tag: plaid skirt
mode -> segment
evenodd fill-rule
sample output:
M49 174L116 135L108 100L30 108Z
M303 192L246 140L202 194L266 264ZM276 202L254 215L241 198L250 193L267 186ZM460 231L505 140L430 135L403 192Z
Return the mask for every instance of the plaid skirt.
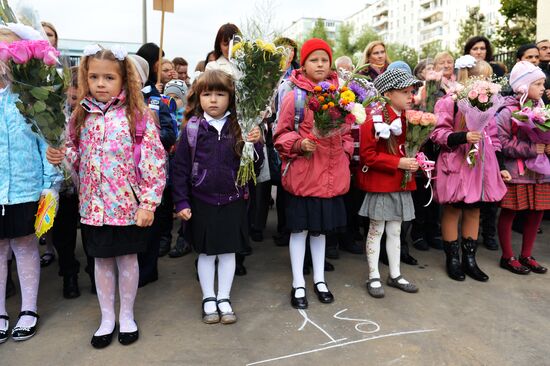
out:
M541 184L506 184L508 190L501 203L501 207L517 211L524 210L534 210L541 211L550 209L550 183L543 183Z

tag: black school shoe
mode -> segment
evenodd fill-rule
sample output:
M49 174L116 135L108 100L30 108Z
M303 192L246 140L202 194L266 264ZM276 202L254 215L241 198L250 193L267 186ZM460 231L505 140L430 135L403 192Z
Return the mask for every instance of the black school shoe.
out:
M296 288L292 288L291 295L291 306L296 309L307 309L308 307L308 303L306 295L307 295L306 290L304 287L300 287ZM297 289L303 289L305 294L304 297L297 298L295 295Z
M109 334L97 336L94 335L91 340L91 344L94 348L99 349L105 348L106 347L110 345L112 341L112 339L116 330L116 324L112 332Z
M133 332L120 332L119 330L118 339L119 343L123 345L129 345L136 342L139 338L139 329L135 329L137 330ZM137 327L137 323L136 321L136 325Z
M0 329L0 344L1 344L7 341L9 337L9 316L7 315L0 315L0 319L2 319L6 321L6 328L4 329Z
M78 277L77 275L74 275L70 276L64 276L63 281L63 297L67 299L72 299L77 298L80 296L80 292L78 282Z
M15 326L12 331L12 339L15 341L24 341L29 339L35 335L37 330L38 325L38 321L39 315L32 311L22 311L19 315L19 319L23 316L32 316L36 318L34 326L29 327L25 327Z
M332 293L330 291L324 292L319 291L317 286L320 284L324 284L327 288L328 289L326 282L318 282L314 284L314 289L319 301L326 304L331 303L334 301L334 297Z

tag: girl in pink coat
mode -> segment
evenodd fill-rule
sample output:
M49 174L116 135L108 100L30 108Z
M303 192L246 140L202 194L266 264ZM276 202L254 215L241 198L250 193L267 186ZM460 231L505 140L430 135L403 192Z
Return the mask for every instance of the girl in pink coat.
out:
M436 164L435 199L443 206L442 231L448 276L455 280L463 281L466 274L479 281L488 281L488 276L477 267L475 258L479 226L480 207L482 202L499 202L507 191L502 178L509 179L509 174L503 166L502 159L498 159L501 147L495 122L493 118L482 132L467 131L464 115L459 111L451 94L436 102L435 111L438 121L431 138L442 148ZM472 67L459 69L457 82L463 82L473 76L491 77L492 67L484 61L477 61ZM480 150L476 165L471 168L465 159L471 144L478 144ZM459 257L458 225L462 215L462 264Z
M294 90L287 93L282 102L278 124L274 135L275 145L282 158L282 185L289 195L286 205L287 225L291 233L289 245L293 276L293 283L291 295L291 304L294 308L303 309L308 308L303 273L306 239L309 232L313 268L314 288L319 300L323 303L329 303L335 300L324 279L325 234L346 226L346 214L343 196L349 189L350 181L349 163L353 152L353 140L349 131L315 141L310 137L314 123L313 112L305 107L303 120L295 126L295 93L311 92L318 83L326 81L338 87L338 79L336 73L331 71L332 53L330 47L325 41L318 39L310 39L303 44L301 51L301 68L293 71L290 80L294 85Z

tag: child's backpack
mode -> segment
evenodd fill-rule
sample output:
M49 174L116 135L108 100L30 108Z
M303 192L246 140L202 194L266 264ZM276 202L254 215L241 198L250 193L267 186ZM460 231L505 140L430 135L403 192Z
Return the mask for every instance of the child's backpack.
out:
M154 110L158 117L160 118L160 102L168 106L172 120L172 125L174 132L177 136L178 132L178 128L176 115L177 111L177 105L175 100L167 95L162 94L159 96L150 96L147 101L147 104L150 109Z
M280 108L280 104L288 92L294 90L294 103L295 107L294 120L294 128L297 133L299 129L299 125L304 119L305 108L307 97L307 93L304 89L299 88L291 81L288 79L281 83L275 100L276 116L271 129L272 136L275 132L279 116ZM275 148L272 140L270 144L266 143L268 154L268 160L270 167L270 173L272 182L279 185L281 181L281 170L282 162L279 154Z

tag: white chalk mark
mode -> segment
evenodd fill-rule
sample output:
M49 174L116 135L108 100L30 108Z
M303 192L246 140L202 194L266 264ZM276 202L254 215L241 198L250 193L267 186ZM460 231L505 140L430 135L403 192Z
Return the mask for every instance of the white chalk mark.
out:
M314 322L310 320L305 310L301 309L299 309L299 313L304 317L304 322L300 328L298 329L299 331L303 330L305 326L308 322L310 323L318 329L324 334L332 341L328 342L329 343L333 343L337 342L331 335L318 325Z
M341 314L347 311L349 309L344 309L334 314L334 316L333 317L340 320L345 320L359 322L355 326L356 331L367 334L376 333L380 330L380 326L376 322L366 319L356 319L352 318L340 317L340 313ZM373 330L365 330L365 331L360 329L362 325L365 325L363 324L372 325L376 328Z
M349 338L342 338L340 339L336 339L338 340L331 341L321 344L320 345L322 346L333 343L339 343L337 342L343 341Z
M250 366L267 363L284 359L288 359L322 351L326 350L364 342L379 339L398 336L424 333L436 331L438 329L429 329L425 330L419 330L398 332L381 335L378 335L366 338L328 346L315 349L307 351L300 352L278 357L255 362L247 364L247 366Z

